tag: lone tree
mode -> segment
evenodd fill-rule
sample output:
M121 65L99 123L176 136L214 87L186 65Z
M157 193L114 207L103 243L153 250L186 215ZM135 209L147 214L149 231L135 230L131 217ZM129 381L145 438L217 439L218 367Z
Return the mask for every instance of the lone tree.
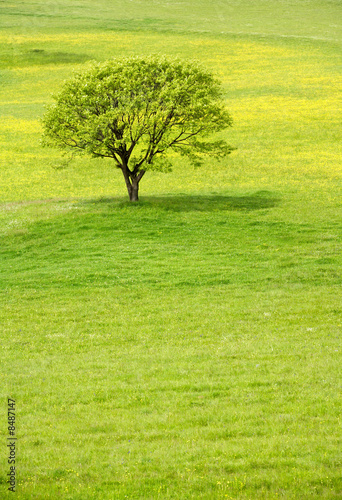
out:
M171 163L166 153L177 152L186 157L196 166L200 165L206 156L211 155L220 158L230 153L234 149L222 140L207 141L207 136L231 126L231 118L224 106L220 84L211 74L192 63L155 57L134 57L92 64L90 68L65 82L59 94L55 96L56 103L49 107L43 121L44 131L43 144L97 157L113 158L116 168L122 169L130 200L137 201L140 180L148 170L171 171Z

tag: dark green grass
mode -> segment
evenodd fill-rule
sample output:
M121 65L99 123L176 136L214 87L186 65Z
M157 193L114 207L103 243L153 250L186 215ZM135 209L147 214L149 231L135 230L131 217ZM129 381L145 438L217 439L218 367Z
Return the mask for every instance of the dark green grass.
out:
M196 287L225 284L238 285L251 284L281 286L289 283L315 285L341 285L341 277L337 271L340 260L340 247L333 244L340 239L340 226L337 222L309 224L269 220L268 211L282 201L271 193L263 192L245 196L193 196L157 197L133 207L127 202L102 199L72 204L66 214L32 224L7 235L2 245L3 262L7 265L3 276L7 287L35 287L38 281L41 287L62 286L85 286L91 284L102 286L123 286L146 285L159 288L182 287Z

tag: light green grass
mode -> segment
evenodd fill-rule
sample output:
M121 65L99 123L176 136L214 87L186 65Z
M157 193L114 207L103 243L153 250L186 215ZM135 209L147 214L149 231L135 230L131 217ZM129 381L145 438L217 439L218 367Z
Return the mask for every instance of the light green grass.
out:
M339 392L341 307L338 293L341 280L337 270L341 257L336 245L341 232L336 223L299 223L277 221L282 202L266 193L252 196L224 196L152 198L136 207L121 201L44 203L6 206L10 214L16 209L16 226L8 230L2 248L7 289L3 296L3 380L18 405L20 498L228 498L309 498L313 496L332 498L340 492L340 417Z
M15 397L17 406L17 498L24 499L255 499L341 498L341 261L340 30L340 3L331 1L185 2L97 2L60 0L55 2L1 2L2 13L0 90L1 220L1 343L2 443L6 443L6 397ZM91 59L153 52L198 59L222 79L234 124L226 139L238 149L223 163L210 162L196 171L176 159L173 174L148 173L141 183L141 202L134 207L126 201L124 182L109 162L77 158L68 165L58 152L40 148L40 116L65 77ZM0 460L0 498L13 498L6 490L6 449Z

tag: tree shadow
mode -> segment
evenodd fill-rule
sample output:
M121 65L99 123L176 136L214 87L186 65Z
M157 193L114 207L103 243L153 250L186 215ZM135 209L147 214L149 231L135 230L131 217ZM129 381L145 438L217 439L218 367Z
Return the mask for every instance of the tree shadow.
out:
M130 208L133 210L138 210L144 208L155 208L162 210L176 212L194 212L237 211L253 211L272 208L280 204L281 199L273 193L268 191L259 191L253 194L242 196L227 196L214 193L211 195L195 195L183 194L155 196L141 196L140 202L131 202L125 199L118 197L105 197L83 201L82 204L102 205L106 205L108 209L113 209Z

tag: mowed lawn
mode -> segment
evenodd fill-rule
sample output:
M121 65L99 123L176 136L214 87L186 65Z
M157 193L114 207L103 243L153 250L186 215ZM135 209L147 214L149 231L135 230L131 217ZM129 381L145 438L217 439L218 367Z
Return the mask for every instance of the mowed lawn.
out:
M231 1L156 2L90 1L58 0L51 2L1 2L0 61L0 215L1 289L0 293L1 419L0 498L93 500L142 499L337 499L342 497L341 388L341 102L341 7L338 1ZM41 116L64 80L92 60L152 52L199 60L222 80L234 125L225 136L237 149L223 162L210 161L197 171L175 156L173 173L147 173L142 182L139 204L128 203L123 179L108 161L63 157L58 151L40 148ZM8 492L7 397L16 400L16 493Z

